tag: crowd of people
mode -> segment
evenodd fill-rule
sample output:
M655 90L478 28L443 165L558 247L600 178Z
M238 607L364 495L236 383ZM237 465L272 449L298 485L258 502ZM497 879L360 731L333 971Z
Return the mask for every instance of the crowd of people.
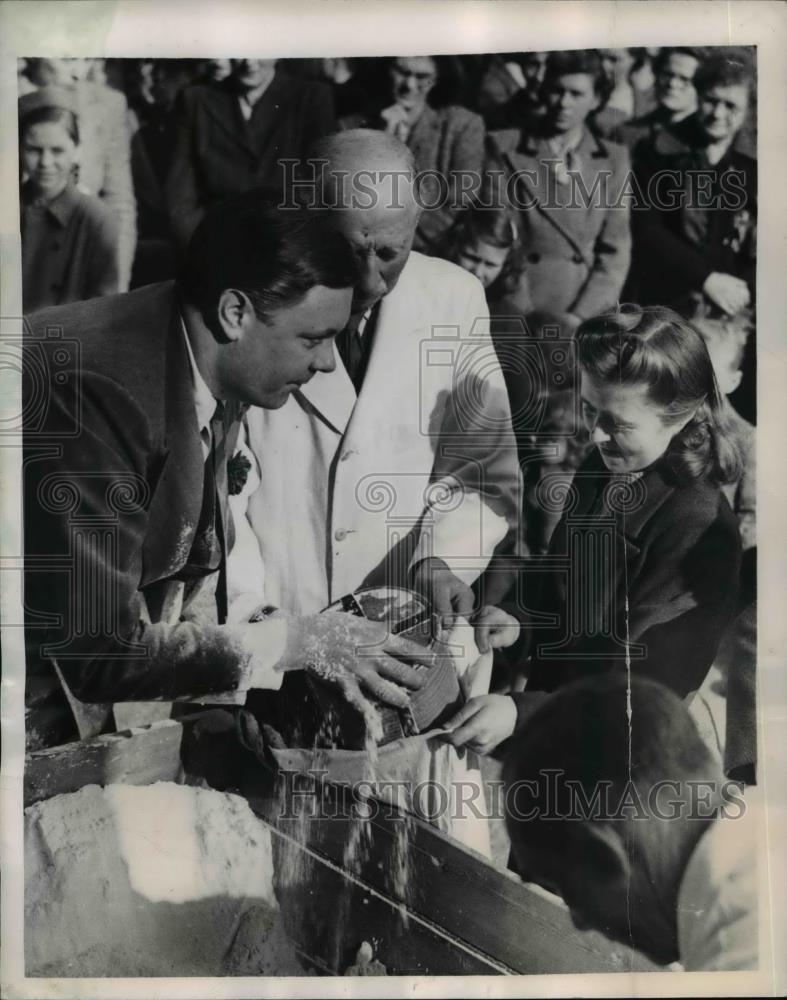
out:
M644 721L627 767L641 759L648 780L756 782L755 667L756 75L749 50L673 48L314 60L24 60L20 66L19 120L23 294L31 337L43 341L53 324L81 343L80 434L54 452L31 453L25 482L28 628L28 735L31 748L107 731L113 702L189 700L234 691L266 725L294 670L332 684L363 713L369 696L401 709L437 654L361 618L319 612L364 585L406 586L423 596L440 619L463 622L496 670L446 725L457 755L503 753L510 782L528 780L552 761L587 787L620 778L625 697ZM741 874L697 849L722 851L730 836L708 834L722 798L703 824L652 847L671 859L668 890L651 911L644 888L636 944L658 959L698 968L747 967L752 922L735 928L740 947L722 946L727 929L700 928L682 913L701 896L700 863L723 881ZM523 875L558 891L579 915L588 886L615 903L590 911L593 926L632 941L621 886L651 877L636 868L638 844L599 821L575 825L560 850L577 855L564 873L545 847L555 831L509 817L515 861ZM715 664L728 701L725 758L707 750L686 711ZM31 440L57 438L77 404L67 379ZM74 547L75 517L105 519L110 505L113 544ZM76 554L87 562L71 577L45 572L47 558ZM79 494L70 505L49 494L53 482L77 477ZM98 607L75 580L110 588L112 601ZM363 176L366 200L346 197L345 179ZM110 497L105 476L127 483L129 498ZM592 730L590 760L573 746ZM675 733L686 752L672 759Z

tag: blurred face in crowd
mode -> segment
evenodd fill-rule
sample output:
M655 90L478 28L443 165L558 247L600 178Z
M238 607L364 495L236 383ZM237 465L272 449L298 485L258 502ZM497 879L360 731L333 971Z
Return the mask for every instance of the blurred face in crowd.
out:
M656 78L656 94L660 105L674 114L689 114L695 110L697 99L696 92L692 82L699 63L693 56L682 53L673 53L668 57Z
M205 61L205 75L210 79L216 82L227 78L232 71L232 63L230 59L214 59Z
M634 62L634 58L628 49L606 49L600 50L602 68L608 79L616 84L626 81Z
M477 278L485 289L489 288L499 276L511 249L495 246L482 240L476 239L461 246L457 254L456 263Z
M647 386L604 382L581 369L581 403L583 420L593 443L598 448L605 466L613 473L629 473L646 469L664 455L673 437L688 421L691 415L676 423L665 423L663 410L649 399Z
M272 409L281 407L293 393L319 372L331 372L335 369L334 338L346 325L349 318L352 289L333 289L319 285L314 287L298 302L275 311L264 321L257 317L249 298L231 289L223 293L219 305L219 313L224 331L233 343L220 348L222 368L222 388L230 398Z
M698 112L700 125L710 143L730 142L744 124L749 104L749 91L745 85L713 86L700 95Z
M78 148L71 137L65 125L59 122L41 122L27 127L22 138L21 151L21 161L22 171L37 193L48 201L60 194L66 187L78 158Z
M90 71L93 60L84 58L41 58L31 61L32 80L38 86L54 85L67 86L86 79Z
M521 63L524 76L530 90L537 90L540 86L543 80L546 66L547 56L547 52L533 52L525 54Z
M548 83L546 90L547 117L552 130L559 134L568 133L582 126L590 112L598 106L599 99L595 92L593 78L584 72L556 77Z
M264 85L271 77L275 68L275 60L269 59L237 59L231 60L233 76L243 90L253 90Z
M410 113L410 117L414 120L424 107L428 96L436 83L437 72L434 60L428 56L398 57L393 61L390 70L393 95L393 99Z

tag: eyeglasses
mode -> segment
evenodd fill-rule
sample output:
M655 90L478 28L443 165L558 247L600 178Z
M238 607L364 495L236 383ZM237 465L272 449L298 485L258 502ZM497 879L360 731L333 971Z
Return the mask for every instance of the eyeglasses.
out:
M675 82L685 87L692 86L693 78L665 70L664 70L658 74L659 81L665 84Z

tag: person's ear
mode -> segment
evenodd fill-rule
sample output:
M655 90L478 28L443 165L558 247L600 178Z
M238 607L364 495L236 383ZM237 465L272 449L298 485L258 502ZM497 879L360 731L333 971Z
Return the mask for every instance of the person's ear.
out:
M247 296L241 291L234 289L226 289L220 295L217 312L220 326L227 339L234 342L240 340L247 331L255 315L253 307Z
M577 832L582 841L578 848L581 852L583 868L594 875L592 879L611 893L629 885L631 874L631 864L622 839L624 824L608 824L596 822L585 822L578 825Z

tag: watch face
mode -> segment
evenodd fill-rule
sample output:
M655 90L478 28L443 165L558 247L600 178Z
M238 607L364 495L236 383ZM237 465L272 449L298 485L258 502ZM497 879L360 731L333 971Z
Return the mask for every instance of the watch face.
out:
M369 587L360 589L343 597L325 609L327 611L342 611L364 617L370 620L386 623L391 633L403 635L423 644L428 644L433 639L431 613L428 602L419 595L407 589L394 587Z

